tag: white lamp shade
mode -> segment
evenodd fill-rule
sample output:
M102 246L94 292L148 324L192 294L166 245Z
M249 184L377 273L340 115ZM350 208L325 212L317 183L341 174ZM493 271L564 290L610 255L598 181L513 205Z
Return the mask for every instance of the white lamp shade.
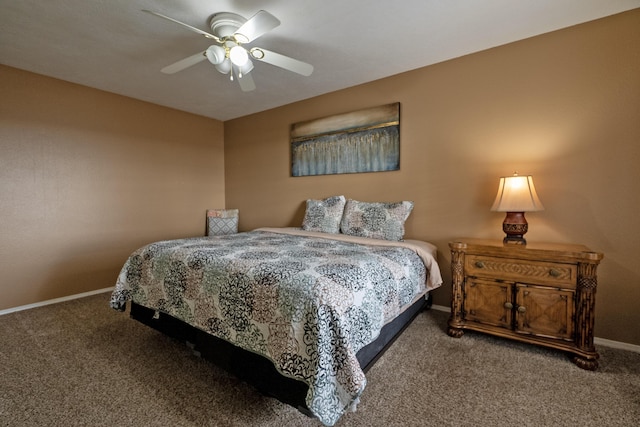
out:
M230 60L228 58L219 64L215 65L215 67L219 72L223 74L227 74L230 72L232 64Z
M233 64L240 67L246 64L249 58L248 53L243 47L237 45L232 47L229 52L229 56Z
M213 65L217 65L222 63L225 59L226 54L225 49L220 46L216 45L211 45L205 52L206 57Z
M540 211L545 209L537 195L533 182L532 176L519 176L515 173L514 176L506 177L501 176L497 195L491 210L502 212L519 212Z

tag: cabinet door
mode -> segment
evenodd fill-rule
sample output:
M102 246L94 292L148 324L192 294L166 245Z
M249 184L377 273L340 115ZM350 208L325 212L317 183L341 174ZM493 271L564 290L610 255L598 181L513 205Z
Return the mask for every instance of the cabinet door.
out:
M516 284L516 305L515 314L516 332L520 333L571 341L574 333L574 291L522 284Z
M512 293L513 283L479 279L468 277L465 282L464 289L464 298L463 315L465 320L508 328L512 328Z

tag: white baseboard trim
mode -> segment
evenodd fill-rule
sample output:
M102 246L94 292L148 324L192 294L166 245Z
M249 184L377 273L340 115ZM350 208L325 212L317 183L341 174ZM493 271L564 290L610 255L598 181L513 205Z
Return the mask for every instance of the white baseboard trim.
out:
M640 345L636 345L617 341L610 340L602 338L594 337L594 344L612 348L630 351L640 353ZM438 305L433 304L431 308L434 310L450 313L451 310L450 307Z
M450 313L451 310L450 307L433 304L431 307L434 310L441 311L445 312Z
M67 296L53 299L31 304L0 310L0 316L3 315L16 312L49 305L71 300L77 299L94 295L109 292L114 290L114 287L110 287L97 290Z
M636 345L617 341L610 340L602 338L594 337L594 344L612 348L630 351L640 353L640 345Z
M92 291L67 296L44 301L2 310L0 310L0 316L7 314L39 307L76 299L113 291L114 287L109 287ZM640 345L637 345L595 337L593 344L640 353ZM431 308L434 310L450 313L450 307L433 304Z

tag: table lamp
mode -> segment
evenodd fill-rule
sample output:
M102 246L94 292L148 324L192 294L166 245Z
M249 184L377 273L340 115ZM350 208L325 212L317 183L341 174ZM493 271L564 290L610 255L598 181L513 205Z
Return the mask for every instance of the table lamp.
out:
M535 190L532 176L519 176L516 171L513 176L505 177L500 177L498 192L491 210L501 212L507 212L506 216L503 223L503 230L506 235L503 240L504 244L511 244L526 245L526 241L523 236L528 230L528 224L525 218L525 212L544 210Z

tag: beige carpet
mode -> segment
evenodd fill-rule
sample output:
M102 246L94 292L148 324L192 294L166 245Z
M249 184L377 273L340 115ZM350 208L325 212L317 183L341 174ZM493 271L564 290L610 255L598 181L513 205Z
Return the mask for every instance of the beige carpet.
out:
M108 307L108 293L68 302L0 316L0 426L320 426L318 422L275 400L261 396L250 387L195 356L184 346ZM580 370L562 353L468 332L460 339L449 338L445 332L447 313L428 311L421 314L368 373L368 384L357 411L344 416L336 426L637 426L640 419L640 354L599 346L601 368L595 372Z

